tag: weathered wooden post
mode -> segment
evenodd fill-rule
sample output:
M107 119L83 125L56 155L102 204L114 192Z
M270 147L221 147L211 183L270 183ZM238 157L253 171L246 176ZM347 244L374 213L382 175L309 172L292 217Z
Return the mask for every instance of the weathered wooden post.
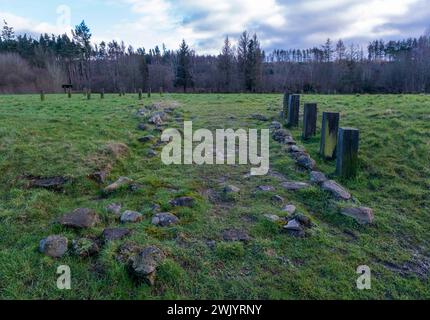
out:
M300 95L296 94L292 94L294 95L290 95L289 100L288 107L287 126L290 127L297 127L299 124L300 101Z
M139 89L139 94L138 92L139 98L139 100L142 100L143 98L143 93L142 89Z
M163 87L160 87L159 91L160 89L160 96L163 96Z
M288 110L289 100L290 94L286 92L284 93L283 102L283 119L286 120L287 118Z
M40 97L41 101L45 101L45 94L43 90L41 90L40 95Z
M322 121L321 141L320 148L320 153L323 158L327 160L332 160L336 158L336 152L338 140L338 132L339 128L340 114L336 112L323 112Z
M87 93L87 100L91 100L91 90L88 90Z
M359 139L359 130L354 128L340 128L338 138L337 157L336 170L336 174L344 178L351 178L357 176L358 166L358 161Z
M316 134L317 112L317 104L315 103L306 103L304 106L304 118L303 135L303 139L307 140Z
M104 99L104 97L105 91L103 87L100 94L100 98L103 99Z
M87 95L87 88L83 88L83 92L82 92L84 97L88 96Z
M72 96L72 91L71 90L73 89L69 88L68 89L68 93L67 91L68 95L69 100Z
M149 88L148 93L148 98L151 98L151 88Z

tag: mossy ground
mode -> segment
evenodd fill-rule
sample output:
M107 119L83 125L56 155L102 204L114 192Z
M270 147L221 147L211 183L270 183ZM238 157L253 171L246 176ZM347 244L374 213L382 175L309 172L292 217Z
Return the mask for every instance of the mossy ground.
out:
M249 119L254 112L276 118L282 108L282 95L153 95L152 99L138 100L136 95L106 95L103 101L94 94L91 101L77 94L70 99L65 95L47 95L43 103L37 95L0 96L0 299L327 299L430 299L429 269L413 267L430 255L430 97L425 95L392 95L302 96L302 102L317 102L319 111L318 130L322 111L341 111L341 126L357 127L361 130L359 174L355 180L341 181L361 203L374 209L376 218L374 226L362 226L339 214L331 197L316 187L298 192L284 191L274 176L243 178L250 171L248 166L164 166L159 157L150 158L146 155L152 144L141 145L136 139L146 134L136 129L138 122L135 113L138 108L156 101L176 101L182 105L177 115L193 122L195 128L267 128L270 123ZM145 221L129 226L134 231L131 238L106 245L98 256L86 260L70 254L57 261L38 253L39 240L51 234L63 234L71 241L81 235L99 235L105 227L119 224L104 208L112 202L122 203L124 209L137 210L145 214ZM156 244L168 255L159 269L155 286L137 285L130 279L124 266L115 259L117 248L127 240L143 245ZM86 178L93 170L93 159L108 142L124 142L130 147L130 155L116 163L109 178L112 182L120 176L129 176L144 187L136 192L123 190L107 198L100 197L102 187ZM281 227L264 219L263 214L285 215L271 197L277 193L314 220L315 225L309 237L299 239L280 232ZM78 207L94 208L103 216L103 224L93 229L79 232L65 229L54 223L54 219ZM26 188L19 177L25 174L40 176L67 176L74 179L62 193ZM298 170L279 144L271 140L271 168L294 180L308 180L307 174ZM151 226L151 207L154 203L178 215L182 222L174 227L162 229ZM312 154L322 172L334 173L335 163L323 161L318 157L319 135L306 142L300 141L301 130L293 130L294 136ZM72 291L61 291L56 288L57 266L67 264L72 269ZM249 243L224 243L221 231L233 227L248 231L252 239ZM368 265L372 271L372 290L359 291L356 287L356 270L359 265ZM210 195L222 190L224 183L241 187L241 192L228 201L210 201ZM198 201L194 208L171 208L169 202L173 197L194 196ZM258 185L274 185L277 191L270 193L254 192ZM405 265L413 272L397 272ZM207 245L208 241L215 241L215 246ZM183 123L172 121L179 128Z

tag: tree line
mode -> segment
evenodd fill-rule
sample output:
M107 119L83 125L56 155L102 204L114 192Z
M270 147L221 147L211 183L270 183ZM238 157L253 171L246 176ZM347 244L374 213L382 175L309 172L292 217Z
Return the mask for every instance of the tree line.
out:
M151 49L127 47L123 42L112 41L93 44L91 31L84 21L72 30L72 36L42 34L37 40L26 34L16 35L13 28L5 22L0 37L0 92L7 93L35 92L41 90L48 92L59 92L63 84L72 84L75 90L85 90L113 92L135 92L141 89L145 91L184 92L278 92L331 93L379 93L430 92L430 35L394 41L375 40L369 43L366 49L354 44L347 45L341 39L334 43L329 38L323 45L307 49L274 50L268 54L262 49L257 35L243 32L237 41L237 45L233 46L230 38L226 37L219 55L200 55L190 48L184 39L177 50L169 50L164 46Z

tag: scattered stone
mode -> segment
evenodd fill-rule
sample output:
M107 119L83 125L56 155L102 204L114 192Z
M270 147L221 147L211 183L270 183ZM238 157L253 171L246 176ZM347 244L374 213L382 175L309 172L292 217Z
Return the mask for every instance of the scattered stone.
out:
M297 161L297 165L308 170L313 170L316 166L316 162L311 157L307 156L300 156Z
M310 157L308 153L305 151L297 151L299 152L294 152L290 153L290 157L295 160L297 161L299 158L304 157Z
M351 194L343 187L334 181L332 180L328 180L322 183L322 189L329 192L336 198L342 200L346 200L346 201L351 199Z
M146 282L151 286L155 284L156 270L159 265L165 258L164 253L158 248L154 246L149 246L140 251L139 253L131 257L129 261L128 268L130 273L134 278L138 280L142 280Z
M65 184L69 182L69 179L65 177L60 176L54 177L41 177L27 176L26 178L28 179L30 188L41 188L49 190L58 191L62 191Z
M233 185L229 185L225 187L224 190L225 193L236 193L240 192L240 188L237 187Z
M121 204L111 203L113 204L109 204L106 208L106 211L109 213L111 213L117 216L120 216L121 212L122 206Z
M312 227L312 222L310 218L302 214L298 214L297 216L296 214L295 220L301 224L301 225L306 227L308 228Z
M116 257L117 261L126 264L129 262L130 258L139 253L142 249L141 247L134 243L127 242L123 244L122 243L118 249Z
M268 220L272 222L276 222L275 223L279 221L280 221L280 217L276 215L270 214L264 214L264 217Z
M303 237L305 236L305 232L301 225L297 220L293 219L294 220L290 220L287 225L284 226L284 230L289 234L296 237Z
M291 145L296 145L296 142L293 137L289 136L287 136L283 142L284 144Z
M62 236L54 235L52 235L40 241L39 248L40 252L43 253L48 256L54 258L59 258L63 256L67 251L68 247L68 239Z
M284 198L279 195L273 195L275 196L271 196L273 197L271 198L273 202L279 203L282 204L285 202Z
M99 253L100 249L99 245L93 239L87 238L81 238L77 240L73 240L72 244L73 252L77 255L83 258L93 256Z
M252 119L260 121L266 121L270 120L265 116L260 114L253 114L252 116L251 114L251 119Z
M311 182L319 185L323 183L328 180L324 173L317 171L312 171L310 174L310 180Z
M123 228L108 228L104 230L102 234L102 237L105 243L106 242L120 240L130 235L131 234L131 230Z
M95 226L95 225L101 221L97 213L93 209L83 208L78 208L72 212L63 216L59 219L59 223L64 226L74 228L91 228Z
M214 240L208 240L207 242L206 240L206 245L212 250L214 250L216 247L216 241Z
M294 215L297 209L296 206L295 206L291 204L290 204L286 206L285 207L283 210L285 212L286 212L290 215Z
M138 130L145 131L148 129L147 125L143 123L140 123L138 126Z
M152 149L150 149L147 153L148 156L151 157L156 157L158 155L156 151Z
M143 188L141 184L137 183L133 183L129 185L129 190L133 192L136 192L142 189Z
M152 219L152 224L157 226L166 227L176 224L179 222L179 219L174 215L170 213L164 212L166 213L157 213Z
M133 181L133 180L127 177L120 177L117 181L105 188L104 191L110 193L116 191L121 188L132 183Z
M271 192L275 191L275 188L272 186L258 186L257 189L259 191L267 192Z
M156 114L154 115L150 118L149 123L153 124L157 126L161 126L163 124L163 120L160 114Z
M273 130L278 130L282 128L282 124L281 123L277 121L273 121L270 126L270 129Z
M138 212L127 210L122 215L120 219L121 223L135 223L140 222L143 218L142 214Z
M290 181L282 183L282 187L283 187L288 190L293 191L304 189L305 189L311 186L309 184L304 182L299 182Z
M361 224L369 224L373 223L374 217L373 211L371 208L363 207L351 207L349 208L344 208L341 210L341 214L348 216L354 219Z
M152 141L156 138L154 136L150 135L146 136L145 136L138 139L139 142L143 143L147 143Z
M136 115L140 117L144 117L146 116L148 111L146 109L143 108L139 109L136 113Z
M175 207L193 207L195 203L195 201L193 198L189 197L181 197L170 201L170 205L174 206Z
M161 209L160 205L157 204L153 204L151 208L151 211L154 212L160 212L161 210Z
M104 169L100 170L97 171L89 175L88 174L88 178L96 182L97 183L101 184L105 183L112 169L112 167L111 165L107 165Z
M289 145L287 149L287 152L290 153L297 153L299 152L304 153L305 151L306 150L302 147L295 145Z
M235 241L239 241L246 242L251 240L250 236L248 235L246 231L237 229L228 229L223 232L223 239L226 241L231 241L231 242Z
M272 138L276 141L282 143L283 143L286 141L287 137L291 137L291 133L288 130L284 129L279 129L275 131L274 131L272 135Z

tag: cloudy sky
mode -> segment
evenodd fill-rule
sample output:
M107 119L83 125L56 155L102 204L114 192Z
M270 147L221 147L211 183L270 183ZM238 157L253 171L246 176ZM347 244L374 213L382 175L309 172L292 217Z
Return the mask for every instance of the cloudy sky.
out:
M0 0L0 20L6 20L17 32L40 33L60 33L69 32L72 27L84 19L92 30L94 41L122 40L136 47L151 48L164 42L169 49L176 48L183 37L196 51L204 53L217 53L222 45L223 39L227 34L234 39L244 30L257 33L264 48L268 51L274 48L305 48L323 43L328 37L363 44L372 39L395 39L423 34L430 26L430 0L176 0L81 0L67 1L47 0L35 2L34 0Z

